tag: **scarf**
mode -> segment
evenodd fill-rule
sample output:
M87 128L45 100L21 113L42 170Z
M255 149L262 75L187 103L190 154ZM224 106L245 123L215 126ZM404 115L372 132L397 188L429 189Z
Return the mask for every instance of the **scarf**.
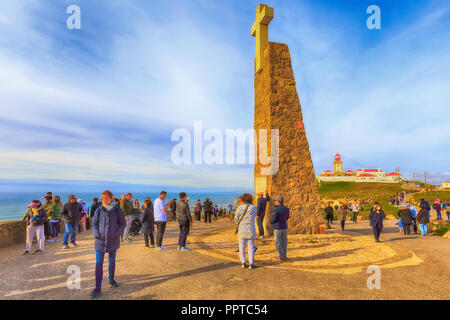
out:
M116 206L116 202L114 201L113 201L108 205L106 205L106 204L102 202L103 207L108 211L110 211Z

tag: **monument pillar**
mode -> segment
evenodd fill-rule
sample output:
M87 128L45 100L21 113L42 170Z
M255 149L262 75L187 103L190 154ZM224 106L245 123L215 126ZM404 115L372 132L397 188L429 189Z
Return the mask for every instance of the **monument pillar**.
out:
M318 226L324 220L320 211L320 202L314 169L307 139L295 80L291 64L289 49L286 44L271 42L267 42L260 60L260 69L255 59L255 80L254 84L255 94L254 128L258 136L255 142L256 162L254 169L255 195L259 192L263 192L267 189L272 199L280 194L285 200L285 204L290 210L290 217L288 224L290 234L300 233L313 234L318 232ZM270 153L272 148L271 133L273 129L278 130L278 136L276 140L278 144L278 167L270 176L263 170L268 166L260 162L260 149L263 148ZM272 234L269 221L273 210L273 199L267 206L264 222L266 236ZM260 129L267 130L267 145L260 145L259 137ZM257 23L258 21L258 11L262 13L260 5L257 10Z

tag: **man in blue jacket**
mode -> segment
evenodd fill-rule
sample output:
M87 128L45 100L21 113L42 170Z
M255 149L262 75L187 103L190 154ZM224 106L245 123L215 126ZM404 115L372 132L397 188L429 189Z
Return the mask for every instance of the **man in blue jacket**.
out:
M112 192L106 189L102 194L102 205L95 211L92 223L92 229L95 240L96 262L96 269L95 273L96 283L96 288L92 291L91 296L95 298L101 295L101 285L103 277L103 265L105 253L108 252L109 268L109 282L111 286L116 288L120 285L114 280L115 269L116 253L120 246L120 238L126 226L125 216L119 204L114 201Z
M283 205L284 200L282 196L279 196L274 199L275 206L270 222L274 231L275 241L276 248L278 252L280 260L286 260L287 248L287 221L289 218L289 209Z

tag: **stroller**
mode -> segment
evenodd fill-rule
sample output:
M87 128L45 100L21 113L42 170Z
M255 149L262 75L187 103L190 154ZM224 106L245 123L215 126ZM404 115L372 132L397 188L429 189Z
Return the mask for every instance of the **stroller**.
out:
M137 236L141 230L142 224L139 218L135 218L132 222L130 227L129 234L133 236Z

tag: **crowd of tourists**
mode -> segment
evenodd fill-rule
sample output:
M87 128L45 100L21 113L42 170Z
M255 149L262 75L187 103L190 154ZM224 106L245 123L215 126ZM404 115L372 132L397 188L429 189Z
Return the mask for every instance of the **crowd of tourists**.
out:
M236 233L238 237L239 253L242 267L247 267L247 258L249 270L254 268L254 256L257 251L255 244L257 224L260 238L264 238L264 229L263 222L266 211L267 203L270 199L268 193L258 193L257 205L253 206L253 197L249 194L244 194L226 208L220 208L207 198L202 202L199 198L195 203L193 215L189 205L189 197L182 191L177 198L165 203L167 192L163 191L153 202L148 196L141 205L137 199L133 200L133 194L129 193L118 198L114 197L111 191L105 190L101 196L101 200L94 198L92 203L89 207L83 199L77 199L75 195L68 196L66 204L62 202L60 197L49 192L44 196L45 202L38 200L32 200L23 218L27 225L26 232L26 248L23 255L29 255L35 239L37 243L35 254L43 252L45 245L45 241L52 242L60 241L60 229L64 224L64 233L62 239L62 244L64 249L78 246L76 240L77 232L84 232L91 229L95 240L96 263L95 274L95 288L90 296L97 297L101 294L101 287L103 276L104 253L108 253L109 275L109 284L113 287L119 286L114 277L115 273L116 254L122 241L132 241L133 237L142 233L145 247L154 248L159 251L167 250L163 244L163 240L169 211L173 219L178 221L179 228L178 251L191 251L186 245L188 236L194 221L200 222L203 213L203 223L212 223L212 217L217 218L231 213L236 224ZM289 209L283 205L284 198L279 196L274 199L275 206L270 220L275 236L275 245L281 261L287 259L287 221L289 217ZM246 258L246 248L249 254Z
M212 217L218 217L229 214L236 223L235 233L237 234L240 260L243 268L255 269L255 255L258 250L255 241L257 237L264 238L265 234L264 220L268 203L271 199L267 191L257 193L256 207L253 203L253 196L247 193L242 195L226 208L219 208L207 197L203 202L199 199L195 202L192 214L189 202L189 198L185 192L179 193L179 198L166 202L167 192L162 191L154 201L147 196L142 204L129 193L118 198L114 197L111 191L105 189L100 198L95 198L89 207L83 199L77 199L75 195L70 195L64 204L59 196L55 196L50 192L44 196L45 201L34 200L28 205L28 209L23 218L27 222L25 255L29 254L35 237L37 244L36 254L44 250L45 241L51 242L60 241L60 227L64 224L64 233L62 239L63 248L77 247L76 234L91 229L95 240L96 261L95 276L96 286L91 295L97 298L101 293L101 285L103 277L103 266L105 253L108 253L109 273L109 282L112 287L119 287L114 277L115 273L116 254L122 241L132 241L134 236L143 235L145 247L154 248L159 251L167 250L163 243L168 217L178 221L179 232L178 251L191 251L187 246L187 238L195 220L204 223L212 223ZM398 213L399 219L398 224L401 231L406 235L410 235L412 231L417 234L419 228L422 235L427 235L427 226L430 221L430 204L422 198L419 209L403 198ZM287 260L287 236L289 209L285 206L283 196L278 196L273 199L274 205L269 222L274 232L275 246L280 260ZM349 214L355 224L358 220L358 215L361 209L361 204L357 199L348 203L342 203L333 207L330 201L325 208L326 218L329 225L333 225L333 218L336 213L342 232ZM386 217L381 204L376 201L370 211L369 218L376 243L380 241L380 236L383 230L383 221ZM438 220L441 216L440 212L446 212L450 221L450 206L448 202L444 203L437 198L432 207L438 212Z
M410 235L412 231L417 235L420 227L420 232L422 236L426 236L428 232L428 225L430 222L430 215L431 207L428 201L421 199L420 204L418 208L405 198L405 193L398 193L391 199L395 199L395 204L399 206L397 214L399 218L397 224L400 232L406 235ZM330 229L335 215L340 223L341 230L344 231L348 215L351 213L353 222L357 224L357 217L361 208L358 200L348 203L342 203L333 207L330 201L325 208L325 216ZM371 228L372 226L374 237L376 242L380 242L380 237L383 227L383 221L386 217L381 204L376 201L370 211L369 218ZM437 220L442 220L442 212L446 212L448 220L450 221L450 205L449 201L443 203L437 196L432 208L437 212Z
M404 202L408 195L406 191L404 191L402 192L393 194L391 197L391 198L390 202L392 206L399 206Z

